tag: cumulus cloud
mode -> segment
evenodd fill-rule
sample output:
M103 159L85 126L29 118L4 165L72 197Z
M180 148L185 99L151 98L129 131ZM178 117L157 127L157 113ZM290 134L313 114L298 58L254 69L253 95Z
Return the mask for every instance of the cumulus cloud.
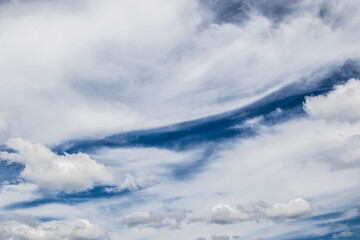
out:
M354 79L349 79L346 84L337 85L334 90L325 95L314 96L310 96L306 98L306 102L304 104L304 110L312 117L326 120L347 121L351 123L356 122L360 120L360 80Z
M48 148L41 144L33 144L20 138L12 138L7 141L7 145L11 148L17 151L18 156L20 157L25 166L24 170L21 173L21 177L34 183L42 187L57 190L61 190L69 192L74 191L82 191L93 187L94 184L99 183L107 183L112 180L112 175L104 165L99 163L92 159L86 154L81 153L73 154L58 155L54 153Z
M136 227L143 228L145 227L150 228L154 228L158 229L163 228L174 229L179 228L180 224L184 221L187 215L187 211L183 211L165 212L166 213L155 211L139 211L130 213L123 218L122 223L130 227Z
M250 216L243 212L236 209L232 208L229 206L224 204L220 204L213 207L211 211L211 215L210 222L220 224L224 224L240 222L247 220L251 217Z
M302 217L310 213L311 212L311 208L310 203L303 199L298 198L300 199L291 200L289 203L285 204L281 203L276 203L270 207L269 207L265 210L266 216L270 218L271 219L282 219L297 218Z
M45 240L49 239L58 240L71 240L80 239L97 240L101 240L110 239L107 234L100 229L98 225L90 223L87 219L79 219L72 221L52 221L34 224L28 224L22 220L22 224L10 222L4 226L0 226L0 235L1 239L10 239L33 240Z

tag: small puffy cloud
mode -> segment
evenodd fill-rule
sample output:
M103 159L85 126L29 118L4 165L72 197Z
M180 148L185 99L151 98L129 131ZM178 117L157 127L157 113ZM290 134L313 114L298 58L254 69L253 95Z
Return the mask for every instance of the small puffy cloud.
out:
M15 223L12 221L4 226L0 227L0 239L10 239L33 240L45 240L49 239L56 240L76 240L74 239L101 240L110 239L100 228L98 225L90 223L87 219L79 219L72 221L53 221L35 224L29 224L22 220L21 223Z
M231 208L230 206L223 204L219 204L221 205L217 205L212 208L210 222L220 224L227 224L231 223L240 222L247 220L251 217L245 213L242 212L237 209Z
M341 238L352 237L354 236L354 233L352 232L342 232L338 234L333 234L332 238L335 239Z
M86 154L81 153L75 154L65 154L64 156L58 155L45 146L40 144L33 144L20 138L12 138L7 141L7 145L18 152L17 154L25 165L25 169L20 173L23 178L32 182L42 187L52 189L65 191L69 192L74 191L82 191L92 188L95 183L106 183L112 180L112 175L104 165L99 163L92 159Z
M303 217L311 212L311 208L310 204L306 200L299 198L300 199L291 200L290 202L286 204L280 203L276 203L272 206L268 208L265 210L266 216L270 218L271 219L279 219L298 218Z
M175 229L179 227L186 217L187 212L183 211L169 212L165 213L154 211L139 211L133 212L125 216L122 222L129 227L136 227L143 228L143 227L160 229L161 228Z
M230 240L230 237L226 235L212 235L211 238L211 240Z
M145 185L145 181L144 181L141 179L136 179L130 174L126 174L124 181L118 184L118 186L113 187L105 188L105 191L109 193L116 192L120 192L126 190L134 191L139 189L140 188Z
M341 85L337 85L334 90L325 95L314 96L312 97L307 97L303 107L304 109L311 117L316 118L328 120L345 121L352 123L360 120L360 80L351 79L345 84Z

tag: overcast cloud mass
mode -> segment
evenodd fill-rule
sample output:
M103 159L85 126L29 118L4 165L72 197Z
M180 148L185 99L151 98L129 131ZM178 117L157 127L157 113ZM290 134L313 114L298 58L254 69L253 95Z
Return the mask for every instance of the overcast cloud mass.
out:
M273 240L360 239L360 1L352 0L116 0L0 0L0 239L25 240L51 239L58 240L170 240L249 240L268 239Z

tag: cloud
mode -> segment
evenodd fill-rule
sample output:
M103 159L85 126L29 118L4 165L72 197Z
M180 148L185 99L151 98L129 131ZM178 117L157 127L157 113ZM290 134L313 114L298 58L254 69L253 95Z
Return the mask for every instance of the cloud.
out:
M144 181L135 179L131 174L126 174L125 180L121 182L118 186L114 187L105 188L105 191L109 193L114 192L119 192L124 190L128 190L133 191L137 190L145 185L145 183Z
M87 155L82 153L74 154L66 154L63 156L55 154L47 147L41 144L33 144L20 138L12 138L7 141L7 145L11 148L17 151L18 156L21 157L22 161L25 165L25 169L21 173L21 177L34 183L40 186L40 187L69 192L74 191L83 191L93 187L94 184L99 183L107 183L111 181L112 176L108 169L102 164L98 163Z
M268 208L265 210L266 216L270 218L271 219L280 219L299 218L308 215L311 211L311 207L309 203L306 200L298 198L300 199L291 200L290 202L286 204L280 203L276 203L272 206Z
M360 35L356 28L360 20L357 14L350 14L359 9L359 3L348 1L337 4L328 4L325 12L322 2L299 1L296 5L286 3L282 9L294 9L286 14L286 20L275 25L263 9L277 9L270 3L268 8L261 5L260 11L250 11L246 23L239 25L237 21L222 23L209 21L203 14L204 7L196 1L183 0L174 2L159 0L150 0L139 5L125 1L106 0L101 2L80 0L72 3L65 1L21 1L15 6L2 6L0 21L2 30L0 50L4 60L0 61L0 66L3 86L0 91L0 110L6 114L8 125L7 132L9 137L21 136L34 142L55 143L74 137L158 126L197 118L238 108L288 83L298 82L305 78L312 81L342 65L348 59L359 55L360 49L356 41ZM320 16L319 12L326 13L327 19L338 19L342 26L337 28Z
M226 235L212 235L211 238L213 240L230 240L230 237Z
M90 223L87 219L79 219L72 221L52 221L29 225L24 222L20 224L9 223L4 226L0 226L0 239L11 239L34 240L48 239L59 240L71 240L80 239L97 240L101 240L110 239L107 234L106 234L100 229L98 225Z
M5 131L6 129L7 131L8 125L4 115L0 113L0 133Z
M123 218L122 223L128 226L128 227L151 228L161 229L162 228L174 229L179 228L180 224L183 222L186 217L187 213L186 211L182 211L166 212L167 213L152 211L146 211L142 212L138 211L139 212L134 212L130 213Z
M336 167L349 167L360 164L360 135L355 135L346 139L346 141L340 146L332 151L330 151L327 157L328 157Z
M284 1L263 1L251 4L253 8L240 23L231 17L242 11L235 7L220 5L227 1L217 1L214 11L225 9L232 12L214 13L216 19L207 18L202 5L192 0L152 0L137 2L123 0L31 1L18 0L16 5L1 5L0 13L0 77L0 111L6 118L6 127L1 127L4 134L0 141L17 136L50 146L60 143L67 139L106 135L123 131L143 129L175 123L239 108L289 83L308 84L325 77L349 59L358 57L360 52L359 38L360 4L356 1L298 1L294 4ZM169 163L176 167L195 161L200 154L153 149L128 149L113 151L111 166L100 164L106 156L85 154L57 155L43 145L19 142L30 149L2 155L13 161L24 163L26 168L20 176L45 188L68 191L81 191L111 180L111 174L120 184L109 191L139 188L138 178L146 177L147 188L132 195L98 201L94 200L71 207L59 204L16 210L68 215L84 218L91 215L102 220L121 239L132 239L136 237L147 239L191 239L204 233L220 236L224 233L244 236L273 238L287 232L313 229L300 220L295 226L281 220L298 218L306 214L308 207L304 201L285 202L298 196L311 200L312 212L330 212L351 203L359 182L357 149L359 132L357 85L356 80L352 80L327 95L307 98L304 108L308 115L272 126L263 126L260 118L247 122L258 130L256 137L214 144L214 154L203 161L204 167L190 180L170 179ZM32 184L29 190L17 191L14 185L2 187L0 202L33 199L38 191L36 185ZM197 213L210 212L200 223L191 225L186 218L172 216L166 209L190 209ZM276 205L259 204L237 205L238 202L255 202L259 199ZM133 228L119 228L121 218L131 212L124 224ZM213 221L221 224L211 224L211 209L217 202L222 204L214 207ZM139 211L159 208L164 211ZM345 188L354 192L343 195ZM127 173L132 174L124 181L123 176ZM183 230L171 231L184 225ZM279 2L284 6L277 12ZM241 222L242 228L232 224ZM267 219L257 224L256 219ZM162 229L162 233L149 228ZM337 167L340 163L348 167ZM235 1L240 4L249 1Z
M205 215L201 216L185 211L164 212L156 211L141 211L131 212L123 218L122 223L129 227L148 228L153 228L157 229L166 228L170 229L179 228L181 224L186 221L187 223L204 222L223 225L239 223L247 221L255 221L265 219L270 219L275 221L280 220L300 218L310 214L311 208L309 203L303 199L295 199L286 204L277 203L271 206L268 206L264 203L241 206L234 208L224 204L220 204L213 207L209 216Z
M342 232L338 234L333 234L332 238L335 239L342 238L353 237L354 235L354 233L352 232Z
M257 220L266 219L277 220L294 219L303 217L311 213L311 207L308 201L300 198L298 199L292 200L285 204L283 203L276 203L271 206L267 206L264 202L260 202L256 204L244 205L239 205L236 209L224 204L217 205L212 208L210 219L208 221L212 223L221 224L232 224L245 221L252 220Z
M26 183L10 184L5 182L3 185L0 185L0 207L3 207L9 204L20 201L31 200L35 199L39 197L38 190L39 187L37 185L30 183Z
M227 205L221 204L213 207L211 211L211 215L210 222L220 224L226 224L240 222L247 220L251 217L250 216L236 209L234 209Z
M326 95L312 96L307 97L304 105L304 109L310 117L317 119L331 120L342 121L346 121L352 123L356 122L360 120L360 80L354 79L349 79L346 84L339 85L335 86L335 89L327 94Z

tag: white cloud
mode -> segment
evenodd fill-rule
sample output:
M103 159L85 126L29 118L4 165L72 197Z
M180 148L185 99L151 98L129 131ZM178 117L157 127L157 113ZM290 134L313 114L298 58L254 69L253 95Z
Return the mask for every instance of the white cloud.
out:
M213 240L230 240L230 237L226 235L212 235L211 238Z
M276 203L272 206L268 208L265 210L266 216L272 219L282 219L297 218L302 217L307 215L311 212L311 208L310 203L303 199L298 198L300 199L291 200L289 203L285 204L281 203Z
M21 177L34 183L42 187L57 190L70 191L82 191L93 187L94 184L99 183L109 183L112 179L112 175L104 165L99 163L92 159L86 154L81 153L75 154L66 154L63 156L53 153L50 149L43 145L39 144L33 144L20 138L13 138L8 140L7 145L11 148L17 151L22 160L25 165L25 169L21 173Z
M128 190L133 191L137 190L141 187L145 186L145 182L141 180L136 179L130 174L126 174L125 178L126 179L117 185L119 186L105 188L105 191L109 193L114 192L119 192L124 190Z
M317 79L341 65L349 58L359 56L359 2L352 1L303 1L296 5L297 10L283 22L275 24L259 14L250 13L249 19L243 25L206 23L202 22L201 7L191 0L170 1L156 0L133 2L122 0L80 1L16 1L18 6L6 7L1 5L0 66L0 110L6 117L7 127L3 129L9 137L20 136L33 142L52 144L67 139L96 133L100 135L131 129L146 128L201 117L239 107L277 89L287 83ZM101 153L96 158L81 154L58 156L44 146L34 145L30 153L5 156L15 161L23 161L27 166L27 173L23 171L23 177L44 187L69 191L86 189L99 182L108 182L109 172L122 183L115 190L126 188L136 189L138 176L149 178L149 188L134 197L115 199L111 207L103 205L100 210L75 211L77 215L92 213L106 220L113 213L111 224L120 238L133 239L136 232L145 239L189 239L209 231L210 225L215 237L236 230L244 237L252 231L255 239L262 235L271 237L295 229L281 223L275 226L274 220L259 224L246 220L241 229L227 224L199 224L192 228L189 223L183 230L173 233L169 230L178 226L174 217L162 213L163 218L154 213L146 212L128 218L129 223L142 227L163 226L163 233L152 232L148 229L118 229L119 213L137 210L140 205L179 209L193 209L199 212L207 212L215 203L225 203L218 210L218 219L240 222L242 214L257 217L277 219L300 216L306 205L283 204L288 200L301 196L323 206L326 212L344 204L337 199L331 204L321 194L341 195L346 201L352 198L338 193L358 186L359 179L358 168L334 168L334 161L349 164L358 163L357 140L356 135L360 135L357 117L357 83L351 81L344 86L340 86L327 96L316 98L309 97L306 104L310 119L298 119L269 128L263 127L255 120L247 123L259 125L259 135L254 138L224 144L208 162L205 168L189 181L179 182L169 178L167 163L190 162L197 155L154 149L127 149L112 152L112 168L107 170L93 159L101 159ZM33 191L21 193L3 187L0 201L6 202L33 199ZM236 206L237 202L253 202L263 198L268 202L283 202L276 206ZM65 212L57 205L43 206L44 212L74 214L75 208ZM333 149L339 157L329 162L328 153ZM123 177L127 172L132 175L123 182ZM326 18L319 17L319 10L326 14ZM345 102L345 95L356 102ZM77 170L71 171L67 168L73 164ZM36 213L39 208L25 209ZM350 111L342 106L352 106ZM269 215L264 214L264 209L268 209ZM305 227L299 224L295 230ZM273 228L264 233L266 227Z
M182 211L166 212L166 213L154 211L145 211L141 212L139 211L130 213L123 218L122 223L130 227L134 227L145 228L143 227L152 228L157 228L155 229L165 228L174 229L179 227L186 217L187 213L188 212Z
M360 135L355 135L346 139L346 141L340 146L332 151L330 151L327 157L337 166L342 167L347 167L356 165L360 163Z
M275 220L294 219L303 217L311 213L311 207L308 201L299 198L299 199L292 200L286 204L280 203L276 203L271 206L267 206L263 201L257 204L239 205L236 209L224 204L217 205L212 208L210 219L208 221L212 223L221 224L231 224L251 220L255 220L268 219Z
M84 219L79 219L72 221L54 221L39 223L35 226L24 223L19 224L9 223L7 225L0 227L0 239L10 239L33 240L45 240L49 239L56 240L70 240L81 239L96 240L100 240L111 239L95 224L91 224L88 220Z
M341 238L352 237L354 236L354 233L352 232L342 232L338 234L333 234L332 238L335 239Z
M312 117L326 120L347 121L351 123L356 122L360 120L360 80L351 79L345 84L341 85L337 85L334 90L325 95L307 97L304 106L304 110Z
M224 224L240 222L247 220L252 217L242 212L227 205L221 204L213 207L211 211L211 215L210 222L220 224Z
M223 225L239 223L247 221L254 221L266 219L277 221L277 220L294 219L303 217L310 214L311 208L309 203L303 199L291 200L288 204L276 203L272 206L268 206L264 203L260 204L255 204L243 206L238 206L237 208L233 208L225 204L220 204L213 207L210 215L198 215L198 213L192 214L185 211L163 212L157 211L136 211L130 213L124 217L122 223L130 227L137 227L141 228L145 227L150 228L177 228L185 221L188 223L204 222Z

